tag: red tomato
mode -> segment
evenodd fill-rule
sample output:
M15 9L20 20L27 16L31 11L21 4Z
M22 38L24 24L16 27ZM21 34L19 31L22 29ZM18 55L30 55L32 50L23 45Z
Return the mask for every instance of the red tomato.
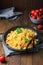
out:
M34 12L34 16L37 16L39 14L36 12Z
M40 23L37 27L38 31L39 30L43 27L42 26Z
M35 15L34 17L33 15L32 18L36 19Z
M42 12L43 12L43 8L40 8L39 11Z
M32 9L31 14L34 14L35 10L33 10Z
M35 19L36 18L33 14L31 17Z
M34 10L38 13L40 11L38 10Z
M41 20L41 17L38 17L37 20Z
M0 56L0 62L4 62L5 60L5 56Z

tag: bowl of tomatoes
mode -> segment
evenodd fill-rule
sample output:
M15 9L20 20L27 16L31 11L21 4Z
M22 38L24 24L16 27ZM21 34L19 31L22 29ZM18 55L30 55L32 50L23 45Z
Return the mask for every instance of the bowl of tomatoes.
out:
M31 22L38 24L43 23L43 8L42 8L35 10L31 10L29 14L29 15Z

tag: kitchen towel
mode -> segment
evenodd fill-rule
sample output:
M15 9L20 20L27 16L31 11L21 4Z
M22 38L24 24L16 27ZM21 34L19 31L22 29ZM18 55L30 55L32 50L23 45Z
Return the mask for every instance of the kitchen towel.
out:
M22 12L19 12L15 10L15 7L11 7L3 10L0 10L0 19L4 19L2 18L6 19L15 20L18 16L22 14Z

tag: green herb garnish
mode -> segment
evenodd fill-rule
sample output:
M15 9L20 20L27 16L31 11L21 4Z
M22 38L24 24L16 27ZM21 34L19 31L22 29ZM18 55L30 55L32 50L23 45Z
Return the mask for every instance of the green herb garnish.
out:
M26 38L24 38L24 41L27 43L29 40Z
M22 29L20 28L18 28L16 29L17 33L22 33Z

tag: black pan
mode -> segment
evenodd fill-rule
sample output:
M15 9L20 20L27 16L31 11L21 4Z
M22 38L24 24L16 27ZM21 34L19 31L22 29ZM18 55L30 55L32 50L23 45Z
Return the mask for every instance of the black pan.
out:
M19 27L21 28L25 28L30 29L37 33L38 37L39 41L37 44L38 45L34 45L36 46L39 45L41 38L39 33L38 33L39 32L34 29L30 27L24 26L16 26L18 27L13 27L9 29L4 33L0 33L0 37L2 34L2 39L0 41L1 41L10 49L14 51L23 52L27 51L28 50L28 51L33 49L33 47L28 49L21 50L19 50L12 48L6 44L6 37L9 32L10 34L10 31L14 30Z

